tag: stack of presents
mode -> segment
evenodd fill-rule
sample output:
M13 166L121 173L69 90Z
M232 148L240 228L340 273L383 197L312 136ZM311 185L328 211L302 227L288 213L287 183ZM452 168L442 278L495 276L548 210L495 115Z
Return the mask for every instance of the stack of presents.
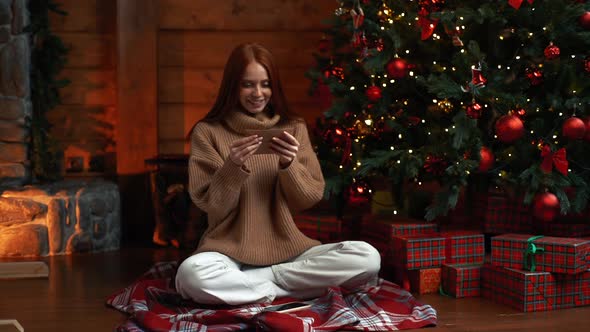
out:
M481 296L524 312L551 310L590 305L590 213L571 216L561 216L556 220L548 223L534 219L530 206L523 205L522 199L512 199L505 195L489 192L484 195L469 195L471 208L467 209L460 204L450 217L432 222L408 218L379 215L370 210L361 215L340 218L310 214L296 216L295 221L304 233L325 243L346 240L360 240L368 242L378 249L382 257L382 276L415 294L439 293L445 296L460 298Z

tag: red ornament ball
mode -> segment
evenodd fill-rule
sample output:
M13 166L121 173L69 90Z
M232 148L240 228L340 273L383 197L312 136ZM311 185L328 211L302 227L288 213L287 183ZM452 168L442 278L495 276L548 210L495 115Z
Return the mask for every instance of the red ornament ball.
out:
M474 103L472 104L467 106L466 109L467 116L473 119L478 119L481 117L483 109L481 105L478 103Z
M585 58L584 63L584 70L587 72L585 73L590 73L590 56L589 56Z
M548 60L550 60L558 58L560 54L560 49L552 43L551 43L545 48L544 52L545 58Z
M485 146L480 149L480 162L478 170L481 172L486 172L490 169L491 169L494 163L494 156L491 150Z
M579 21L580 25L587 30L590 30L590 12L586 11L588 12L586 12L580 16Z
M546 222L552 221L557 215L559 211L560 203L558 199L554 194L549 192L545 192L536 195L534 199L533 208L533 213L536 218Z
M541 84L543 81L543 73L540 69L534 68L527 68L525 74L527 78L528 78L531 85L535 86Z
M369 86L365 92L365 93L370 102L376 102L380 100L382 96L382 89L376 86Z
M524 125L522 121L518 116L512 115L504 115L497 120L495 126L496 135L501 142L508 143L514 142L520 138L524 135Z
M403 59L399 58L393 58L386 66L386 70L389 76L396 79L400 79L406 76L408 72L408 66L407 62Z
M584 138L585 140L590 142L590 117L587 117L584 121L586 130L585 132L585 136Z
M571 140L578 140L584 138L586 133L586 126L583 120L579 118L575 117L571 117L564 121L562 128L562 132L563 136Z

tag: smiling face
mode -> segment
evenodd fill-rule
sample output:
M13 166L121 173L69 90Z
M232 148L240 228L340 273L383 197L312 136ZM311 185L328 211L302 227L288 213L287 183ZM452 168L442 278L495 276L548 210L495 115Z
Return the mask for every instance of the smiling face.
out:
M263 112L270 100L272 93L269 76L265 68L260 64L256 62L251 62L246 66L244 74L240 83L239 94L239 101L243 109L252 114L257 114Z

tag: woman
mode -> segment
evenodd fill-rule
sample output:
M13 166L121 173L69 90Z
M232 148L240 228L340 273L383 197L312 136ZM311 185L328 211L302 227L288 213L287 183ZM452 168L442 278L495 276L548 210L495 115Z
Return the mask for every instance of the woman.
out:
M277 297L309 298L319 296L330 286L340 286L351 290L375 281L380 267L380 254L367 243L350 241L324 245L303 235L293 222L292 213L312 207L323 197L324 181L317 158L310 143L305 123L288 111L277 68L270 52L258 44L242 44L233 50L227 62L216 102L205 118L194 126L191 135L191 153L189 163L189 192L194 203L208 214L208 228L203 236L195 253L181 263L176 276L176 288L181 295L199 303L236 305L259 302L271 302ZM271 140L271 154L255 154L261 145L261 136L250 132L271 129L283 130Z

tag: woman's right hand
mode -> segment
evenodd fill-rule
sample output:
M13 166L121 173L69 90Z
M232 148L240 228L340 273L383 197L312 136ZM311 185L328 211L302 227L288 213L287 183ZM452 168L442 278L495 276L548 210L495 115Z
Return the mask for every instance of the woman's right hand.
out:
M256 152L262 142L262 138L257 135L252 135L247 137L237 140L232 143L230 147L230 153L229 157L232 162L239 166L243 165L246 160L252 155Z

